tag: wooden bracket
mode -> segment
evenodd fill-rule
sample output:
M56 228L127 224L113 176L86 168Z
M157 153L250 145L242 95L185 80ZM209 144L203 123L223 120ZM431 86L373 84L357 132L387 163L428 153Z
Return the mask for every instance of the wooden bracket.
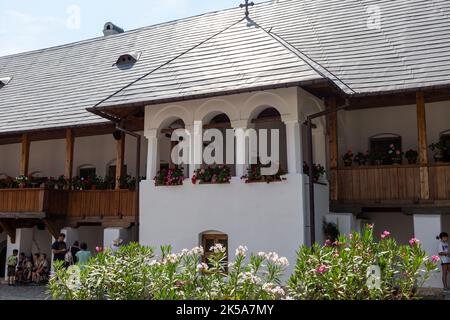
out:
M62 221L57 221L49 219L43 219L43 222L51 235L56 239L58 238L62 228L63 228L63 224Z
M12 244L15 244L16 242L16 227L14 223L15 222L4 221L0 221L0 228L4 230L8 235L10 238Z

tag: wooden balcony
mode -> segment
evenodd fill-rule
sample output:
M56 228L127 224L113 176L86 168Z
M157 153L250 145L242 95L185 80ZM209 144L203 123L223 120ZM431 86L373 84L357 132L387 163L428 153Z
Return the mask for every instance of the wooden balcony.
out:
M134 221L137 209L136 202L136 192L128 190L92 190L86 191L52 190L48 190L41 188L34 189L6 189L0 190L0 218L41 219L51 217L63 218L74 223L85 221L100 223L104 220L123 220L128 223Z
M450 164L441 164L428 167L429 181L429 199L421 199L420 172L420 167L415 165L367 166L338 168L337 172L338 184L338 200L332 202L332 207L347 206L352 205L362 207L381 207L416 206L450 206Z

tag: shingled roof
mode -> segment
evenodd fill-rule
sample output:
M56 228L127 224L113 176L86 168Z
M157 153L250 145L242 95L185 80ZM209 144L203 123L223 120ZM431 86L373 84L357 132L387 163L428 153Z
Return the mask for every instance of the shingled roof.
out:
M442 0L283 0L258 4L251 9L251 17L256 24L248 26L242 19L244 13L240 8L226 10L143 28L124 33L26 53L0 57L0 78L12 77L11 81L0 89L0 134L101 123L105 120L85 110L96 105L104 106L182 98L194 93L218 93L233 88L255 88L266 85L283 84L300 85L305 82L329 78L346 94L381 92L450 84L450 1ZM131 68L119 68L113 65L120 55L129 52L142 52L141 59ZM368 28L369 8L376 5L381 12L380 28Z

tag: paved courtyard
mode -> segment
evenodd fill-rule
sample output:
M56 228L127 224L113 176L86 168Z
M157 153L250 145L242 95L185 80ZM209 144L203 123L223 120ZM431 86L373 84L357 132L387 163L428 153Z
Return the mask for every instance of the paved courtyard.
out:
M19 286L11 287L7 285L0 284L0 300L49 300L49 294L45 292L47 290L45 286Z

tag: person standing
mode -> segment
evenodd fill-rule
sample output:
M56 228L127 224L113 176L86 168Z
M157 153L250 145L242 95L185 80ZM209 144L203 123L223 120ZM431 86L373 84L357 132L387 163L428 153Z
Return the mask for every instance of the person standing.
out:
M64 262L65 261L65 257L67 250L67 246L64 240L65 240L65 234L61 233L58 238L52 245L53 261L55 262L60 261Z
M80 251L80 246L78 241L75 241L71 247L70 248L71 254L73 258L73 264L76 264L78 262L76 254Z
M88 251L88 248L86 243L82 243L80 247L81 247L81 251L80 249L76 254L78 265L82 266L86 264L92 256L90 251Z
M14 286L15 284L16 273L16 269L18 262L18 253L19 253L17 249L14 249L12 255L8 257L7 262L7 269L8 285L10 286Z
M442 272L442 279L444 287L444 290L448 290L448 275L450 272L450 256L448 240L448 233L444 232L442 232L438 237L439 241L438 250L438 254L441 260Z

